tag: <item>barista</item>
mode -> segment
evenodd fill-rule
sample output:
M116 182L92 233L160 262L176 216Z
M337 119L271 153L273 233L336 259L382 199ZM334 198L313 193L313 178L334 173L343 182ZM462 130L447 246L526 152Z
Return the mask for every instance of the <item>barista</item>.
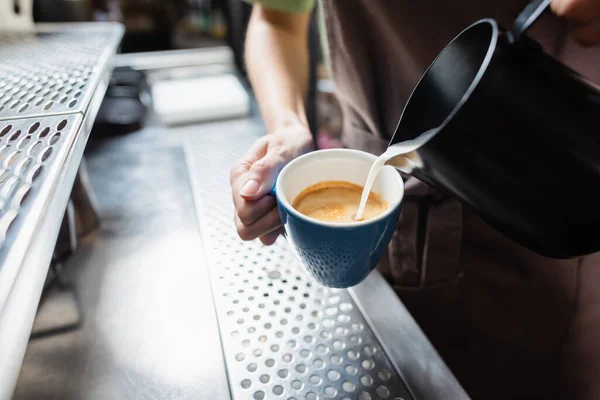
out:
M572 260L555 260L538 256L501 235L452 198L440 194L411 177L406 184L406 195L397 231L379 268L469 394L475 399L600 399L600 253ZM462 29L479 19L490 17L509 27L529 0L482 1L466 0L321 0L319 4L326 27L328 56L344 117L343 144L379 155L385 150L409 95L432 60ZM266 245L273 244L282 229L274 198L267 195L280 169L293 158L314 149L303 106L308 75L307 33L314 0L249 0L255 3L247 34L246 55L249 74L270 134L260 139L230 172L237 230L243 240L259 239ZM554 0L551 12L536 22L529 32L547 51L594 82L600 83L600 51L587 47L600 43L600 0Z

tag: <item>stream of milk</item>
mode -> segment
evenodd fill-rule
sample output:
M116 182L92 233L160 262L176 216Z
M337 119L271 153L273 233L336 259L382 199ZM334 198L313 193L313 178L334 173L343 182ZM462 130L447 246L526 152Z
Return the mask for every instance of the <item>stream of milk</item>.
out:
M427 131L412 140L403 141L390 146L383 154L376 159L370 170L362 193L361 200L355 219L359 221L362 219L369 195L373 185L379 173L389 160L399 157L403 158L395 164L404 164L409 168L413 163L410 157L414 151L422 146L434 136L441 128L435 128Z

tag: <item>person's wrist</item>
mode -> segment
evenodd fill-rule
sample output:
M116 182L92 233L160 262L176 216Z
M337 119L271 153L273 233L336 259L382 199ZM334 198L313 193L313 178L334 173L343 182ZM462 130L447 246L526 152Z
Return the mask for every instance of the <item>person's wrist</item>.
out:
M281 119L274 130L270 132L284 138L285 141L293 145L298 155L314 150L314 142L308 123L300 117L290 117L285 119Z
M274 122L273 126L271 127L273 132L286 130L297 127L302 127L309 131L308 123L306 118L303 114L291 111L287 112L283 112L279 114Z

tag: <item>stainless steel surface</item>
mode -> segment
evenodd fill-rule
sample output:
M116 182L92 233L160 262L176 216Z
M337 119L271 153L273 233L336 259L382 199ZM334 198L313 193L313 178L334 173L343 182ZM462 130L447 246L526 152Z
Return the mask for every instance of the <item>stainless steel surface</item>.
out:
M140 70L151 70L175 68L222 65L233 65L234 61L233 53L229 47L225 46L199 49L174 50L157 52L120 54L115 58L115 66L125 66Z
M20 34L0 36L0 89L2 96L0 111L0 352L0 399L10 398L16 381L57 236L78 167L95 117L107 86L112 54L116 50L122 31L121 26L112 24L90 25L41 27L36 35ZM70 96L78 102L58 100L58 106L42 107L32 96L51 100L57 92L61 96Z
M54 246L77 167L71 160L81 158L85 141L79 137L87 134L81 132L82 116L57 116L38 119L39 127L33 131L34 123L14 120L4 126L12 125L11 134L21 129L22 135L31 132L31 143L27 146L29 154L24 151L16 155L21 162L16 164L10 164L5 157L3 163L9 177L0 184L0 190L8 194L5 201L10 208L1 210L6 231L0 252L0 355L0 382L0 399L10 398L18 375ZM33 178L41 163L41 171L37 179ZM17 169L21 165L28 167L24 171ZM38 140L48 127L48 134ZM15 187L11 192L11 182L15 182ZM21 201L23 194L28 191L28 195ZM40 153L35 146L42 146ZM32 160L28 166L27 159Z
M0 158L2 162L0 173L0 310L4 309L5 304L28 248L30 239L37 226L37 221L43 216L48 196L54 196L57 189L55 183L69 154L69 150L76 140L82 120L80 116L43 117L34 121L28 120L13 120L9 122L0 122ZM62 220L62 210L55 218Z
M257 137L245 132L225 134L199 134L185 144L195 199L208 258L208 265L233 399L251 399L276 398L313 400L319 398L368 399L412 399L400 376L396 372L382 346L347 291L325 288L312 281L302 269L284 240L280 240L273 248L267 248L257 243L243 243L236 235L232 219L232 209L228 177L231 164L245 152Z
M201 133L214 134L225 131L249 132L255 125L246 119L235 122L167 129L153 125L133 134L102 140L91 140L86 151L86 162L101 221L100 229L84 239L75 255L65 266L66 275L75 284L84 314L83 326L76 331L30 342L13 400L81 400L130 399L225 400L230 398L227 378L201 236L194 207L181 139ZM63 309L56 309L54 319L67 318L58 313Z
M361 284L349 290L356 303L379 339L393 364L408 384L410 390L416 399L442 399L463 400L470 399L428 340L424 340L424 334L410 315L393 290L376 270Z
M53 27L41 27L34 33L0 34L0 119L23 118L69 113L85 112L103 74L112 67L110 61L116 50L123 32L120 25L112 24L73 24L71 25L57 25Z

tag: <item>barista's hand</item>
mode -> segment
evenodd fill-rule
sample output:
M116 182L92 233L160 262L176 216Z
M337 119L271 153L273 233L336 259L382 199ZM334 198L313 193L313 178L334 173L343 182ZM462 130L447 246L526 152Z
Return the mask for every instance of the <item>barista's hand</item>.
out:
M276 205L276 199L268 194L275 182L277 175L286 164L295 158L313 149L313 141L310 132L306 126L299 124L286 127L277 132L264 136L258 140L242 160L231 169L230 180L235 208L234 218L238 234L243 240L252 240L258 237L264 245L272 245L282 232L281 221Z
M555 14L568 20L573 24L572 33L576 40L585 46L591 46L600 44L600 0L552 0L551 7Z

